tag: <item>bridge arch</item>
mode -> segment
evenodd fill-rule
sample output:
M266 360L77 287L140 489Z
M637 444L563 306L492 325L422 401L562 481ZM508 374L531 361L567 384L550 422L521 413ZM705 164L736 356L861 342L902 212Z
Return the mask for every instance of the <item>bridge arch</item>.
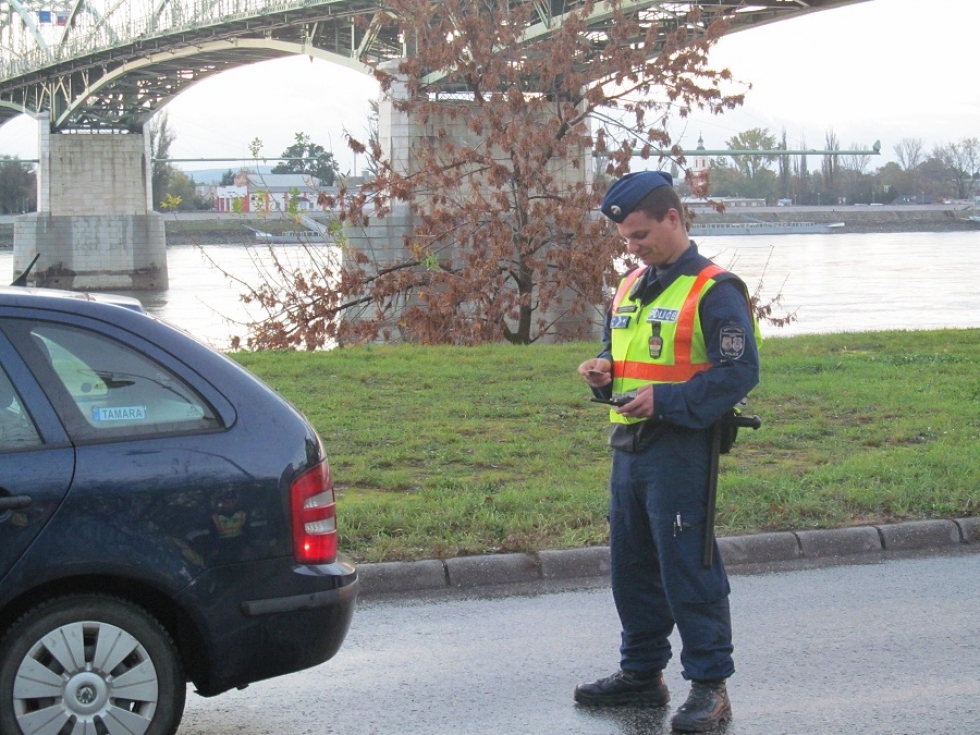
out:
M151 117L194 85L229 70L288 56L303 56L319 59L367 75L371 73L369 66L355 59L307 44L268 38L243 38L232 41L213 41L174 51L160 51L121 65L80 89L75 97L64 110L51 120L52 128L58 130L70 127L69 121L82 119L94 106L91 99L103 97L111 102L116 98L104 92L112 89L127 76L164 67L171 68L181 60L196 62L206 58L213 59L219 56L228 60L209 71L202 62L191 65L198 70L188 83L180 84L178 90L171 93L168 88L150 105L135 108L136 112L126 117L126 128L132 131L139 131Z
M23 114L32 115L31 111L18 104L2 100L0 100L0 108L14 111L18 115Z

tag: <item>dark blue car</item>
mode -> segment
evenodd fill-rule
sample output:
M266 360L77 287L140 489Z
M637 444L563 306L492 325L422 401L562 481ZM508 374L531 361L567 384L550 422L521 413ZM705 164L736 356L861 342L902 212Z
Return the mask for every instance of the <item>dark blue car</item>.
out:
M349 628L357 592L357 571L338 552L333 484L321 440L305 418L247 370L180 331L146 315L135 300L0 287L0 734L89 733L164 735L177 731L189 680L204 697L320 664L336 654Z

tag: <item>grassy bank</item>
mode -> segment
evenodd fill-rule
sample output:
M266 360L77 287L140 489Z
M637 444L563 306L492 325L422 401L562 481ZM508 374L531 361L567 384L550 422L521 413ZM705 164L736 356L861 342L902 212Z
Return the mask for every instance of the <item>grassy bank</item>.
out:
M339 491L341 546L357 561L403 560L486 553L564 548L606 543L607 419L574 371L579 362L596 352L593 343L521 348L506 345L474 348L367 347L323 353L259 353L234 355L308 415L325 441ZM733 453L721 459L718 535L980 514L980 330L806 336L768 340L763 349L763 382L751 395L750 409L766 422L759 432L742 431Z

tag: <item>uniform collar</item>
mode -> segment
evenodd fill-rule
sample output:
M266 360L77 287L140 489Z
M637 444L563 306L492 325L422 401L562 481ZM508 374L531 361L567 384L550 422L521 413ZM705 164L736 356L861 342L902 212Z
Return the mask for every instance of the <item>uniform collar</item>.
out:
M689 241L689 246L676 261L663 269L649 268L646 274L646 284L649 285L658 280L663 288L671 283L680 275L684 273L693 261L697 258L699 253L697 246L693 241Z

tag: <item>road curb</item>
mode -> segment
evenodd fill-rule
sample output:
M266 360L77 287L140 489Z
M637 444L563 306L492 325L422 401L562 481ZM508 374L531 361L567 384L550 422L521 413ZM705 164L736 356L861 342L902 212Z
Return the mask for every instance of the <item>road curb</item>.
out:
M609 547L603 546L543 551L533 554L503 554L408 562L365 563L357 565L362 598L392 594L422 593L450 589L468 589L509 584L609 577L610 568ZM980 543L980 516L950 520L925 520L875 526L860 526L835 529L776 532L719 538L718 543L726 567L736 569L740 566L900 551L920 551Z
M899 524L882 526L878 529L881 535L883 548L889 550L917 550L952 545L961 543L960 527L952 520L927 520L910 522Z
M550 550L539 552L538 557L541 563L542 580L557 580L608 576L610 572L610 555L608 546L601 547L588 547L565 550Z
M718 538L718 544L725 566L736 566L744 564L765 563L794 560L801 556L799 540L793 532L774 532L743 536Z
M976 543L980 542L980 517L967 518L957 519L956 522L960 529L961 538L964 543Z
M359 596L363 597L372 593L380 594L429 591L447 587L449 582L445 564L440 560L426 560L413 562L384 562L358 565L358 576L360 584Z
M491 585L540 581L541 577L540 564L533 554L507 554L461 557L445 560L448 576L449 586L456 588L467 588Z
M824 530L797 531L796 535L800 542L802 555L811 558L822 558L861 553L870 553L883 550L882 538L878 528L870 526Z

